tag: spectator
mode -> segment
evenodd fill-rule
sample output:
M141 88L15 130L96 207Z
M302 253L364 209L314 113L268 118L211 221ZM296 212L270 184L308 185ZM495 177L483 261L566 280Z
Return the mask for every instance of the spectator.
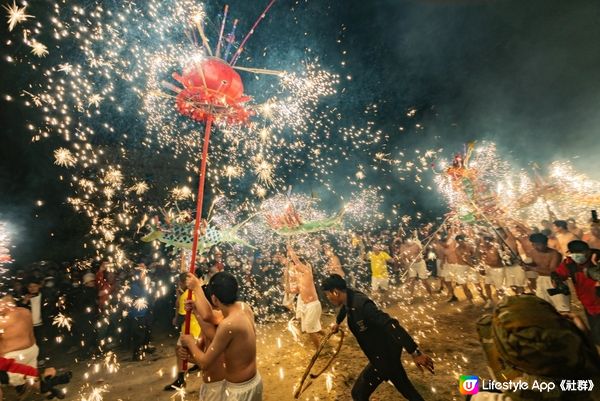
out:
M386 252L384 250L384 246L380 244L376 244L373 251L368 254L371 264L371 288L373 292L380 290L388 291L389 287L389 276L387 263L392 260L391 256Z
M589 268L594 266L591 257L595 254L594 260L600 260L600 250L590 249L587 243L580 240L575 240L568 243L568 255L556 269L557 276L563 280L572 279L577 295L585 310L589 325L591 329L591 336L596 345L600 347L600 298L597 293L597 282L591 278L586 273ZM560 283L556 286L560 289Z
M98 319L98 292L96 288L95 274L88 271L83 276L81 280L81 285L75 286L69 295L69 302L72 318L74 323L73 328L73 336L77 343L68 351L69 353L78 352L79 357L86 358L94 354L97 346L97 342L96 323Z
M583 236L583 230L578 227L575 219L570 217L567 221L567 223L568 231L574 235L580 240Z
M568 225L566 221L562 220L556 220L553 224L553 230L555 234L556 242L556 249L560 252L563 257L566 257L568 252L568 244L572 241L578 240L578 238L568 230Z
M21 300L20 305L29 309L32 317L35 339L39 349L38 359L39 357L38 365L43 366L47 358L47 348L46 344L48 340L48 334L52 326L53 320L57 312L57 298L54 292L46 289L42 287L42 280L37 276L32 276L27 283L27 292Z

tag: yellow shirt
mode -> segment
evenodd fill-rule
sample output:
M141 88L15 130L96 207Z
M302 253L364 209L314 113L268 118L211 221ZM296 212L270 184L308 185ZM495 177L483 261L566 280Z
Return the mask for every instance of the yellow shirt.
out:
M392 259L390 255L385 252L373 253L375 252L370 252L369 255L371 263L372 277L377 278L388 278L387 261Z
M196 317L192 312L190 323L190 333L194 338L198 338L201 333L201 329ZM181 294L178 300L178 314L184 316L186 315L185 306L185 302L188 297L188 290L187 290ZM181 334L184 334L185 328L185 324L183 324L181 330ZM192 300L196 300L194 294L192 294Z

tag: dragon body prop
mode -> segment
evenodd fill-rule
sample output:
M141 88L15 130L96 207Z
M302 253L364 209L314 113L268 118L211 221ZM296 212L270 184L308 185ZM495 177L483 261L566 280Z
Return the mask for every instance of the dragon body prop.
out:
M163 243L167 247L172 247L175 255L179 249L192 250L194 221L185 223L172 223L164 225L150 225L150 232L140 239L144 242L150 242L157 240ZM222 243L238 244L252 248L250 244L242 239L236 234L244 223L225 229L221 230L207 224L201 229L198 241L198 249L197 253L200 255L207 253L212 247Z
M285 216L286 217L277 219L277 224L274 224L274 218L272 217L267 219L271 228L280 236L290 236L313 233L330 229L334 229L341 228L343 221L343 217L345 213L345 209L343 209L333 217L323 219L304 222L302 220L295 211L287 210Z

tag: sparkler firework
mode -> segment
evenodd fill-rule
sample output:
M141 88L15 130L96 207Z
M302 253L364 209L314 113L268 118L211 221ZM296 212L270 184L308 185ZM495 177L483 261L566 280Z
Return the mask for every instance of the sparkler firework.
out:
M331 113L316 110L322 97L335 94L338 77L322 70L316 60L299 63L289 72L239 66L245 59L244 45L238 44L235 35L236 20L231 24L225 13L213 23L201 2L186 0L161 1L153 0L140 5L128 1L111 8L102 4L67 6L61 2L54 3L51 16L46 19L28 14L29 9L16 3L6 6L9 29L16 31L20 29L25 43L37 57L33 58L17 52L11 60L34 70L39 76L21 94L26 105L37 108L40 114L39 120L29 125L34 141L53 135L61 137L64 143L54 151L55 164L71 170L72 177L62 177L74 191L67 202L91 219L90 241L100 256L114 257L131 238L131 222L139 221L143 204L151 211L165 203L165 192L172 192L174 200L193 199L192 193L186 190L197 170L196 163L199 146L197 122L180 114L187 114L184 104L190 100L190 68L217 56L245 77L263 78L268 89L255 99L239 97L245 111L240 123L252 115L252 120L242 124L233 124L231 114L215 120L219 133L214 142L208 178L211 186L229 191L250 188L248 195L262 197L285 181L285 173L301 163L307 140L314 142ZM311 153L308 158L318 165L327 157ZM216 115L218 106L214 98L211 112ZM206 80L206 71L195 78Z

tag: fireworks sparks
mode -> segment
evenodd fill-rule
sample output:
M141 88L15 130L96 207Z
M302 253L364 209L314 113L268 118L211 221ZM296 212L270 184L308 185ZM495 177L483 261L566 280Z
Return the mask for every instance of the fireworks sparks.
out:
M4 272L3 271L3 266L12 262L11 251L11 242L10 231L6 222L0 221L0 273Z
M173 189L171 193L174 200L184 200L193 198L193 194L190 188L186 186L182 186L184 187L177 187Z
M62 313L58 313L54 318L53 321L53 325L54 325L60 328L65 328L69 331L71 331L71 329L73 321L70 317L67 316Z
M148 303L146 299L144 298L137 298L133 303L134 308L140 311L148 308Z
M214 53L208 27L215 24L201 2L177 0L170 4L157 0L151 0L142 7L130 2L117 3L114 7L96 6L65 8L58 4L49 24L35 29L23 29L23 36L36 55L20 62L29 64L43 79L33 80L21 94L28 98L27 105L38 108L41 113L40 122L28 126L35 141L51 136L62 138L65 144L54 151L55 164L70 169L72 193L66 201L92 221L88 246L93 246L98 254L114 260L132 240L141 216L174 201L185 202L193 200L199 153L201 125L191 119L182 117L176 106L177 82L170 78L191 64L201 62ZM306 168L306 180L313 180L334 193L332 170L350 156L350 152L339 152L340 148L360 150L381 142L382 133L371 128L342 127L339 134L333 135L342 117L335 107L323 105L324 99L338 94L339 76L323 69L318 60L307 58L291 62L289 71L275 71L243 67L241 58L236 65L244 83L259 81L248 86L254 94L244 105L251 117L248 124L236 125L216 120L208 163L207 184L249 206L283 189L288 175ZM7 7L10 29L32 17L15 2ZM237 44L232 36L220 56L225 60L235 53ZM379 151L372 159L380 164L393 163L391 154ZM363 186L369 166L365 166L349 184ZM48 56L48 48L59 53L60 64ZM53 35L41 38L42 28ZM79 52L67 52L71 47Z
M41 58L47 56L49 53L46 46L40 42L34 41L29 45L31 48L31 53L36 56Z
M103 394L108 392L108 390L105 385L102 387L93 387L87 397L82 395L81 397L81 401L103 401Z
M71 167L75 166L77 159L71 152L71 151L65 148L59 148L54 151L55 164L64 167Z
M26 10L27 6L21 7L17 5L15 0L12 5L4 5L3 7L7 12L7 17L8 21L7 22L9 31L11 31L19 24L25 21L30 18L35 18L31 15L26 14Z
M148 191L150 187L149 186L146 182L142 181L136 183L128 189L133 192L134 192L138 195L142 195Z

